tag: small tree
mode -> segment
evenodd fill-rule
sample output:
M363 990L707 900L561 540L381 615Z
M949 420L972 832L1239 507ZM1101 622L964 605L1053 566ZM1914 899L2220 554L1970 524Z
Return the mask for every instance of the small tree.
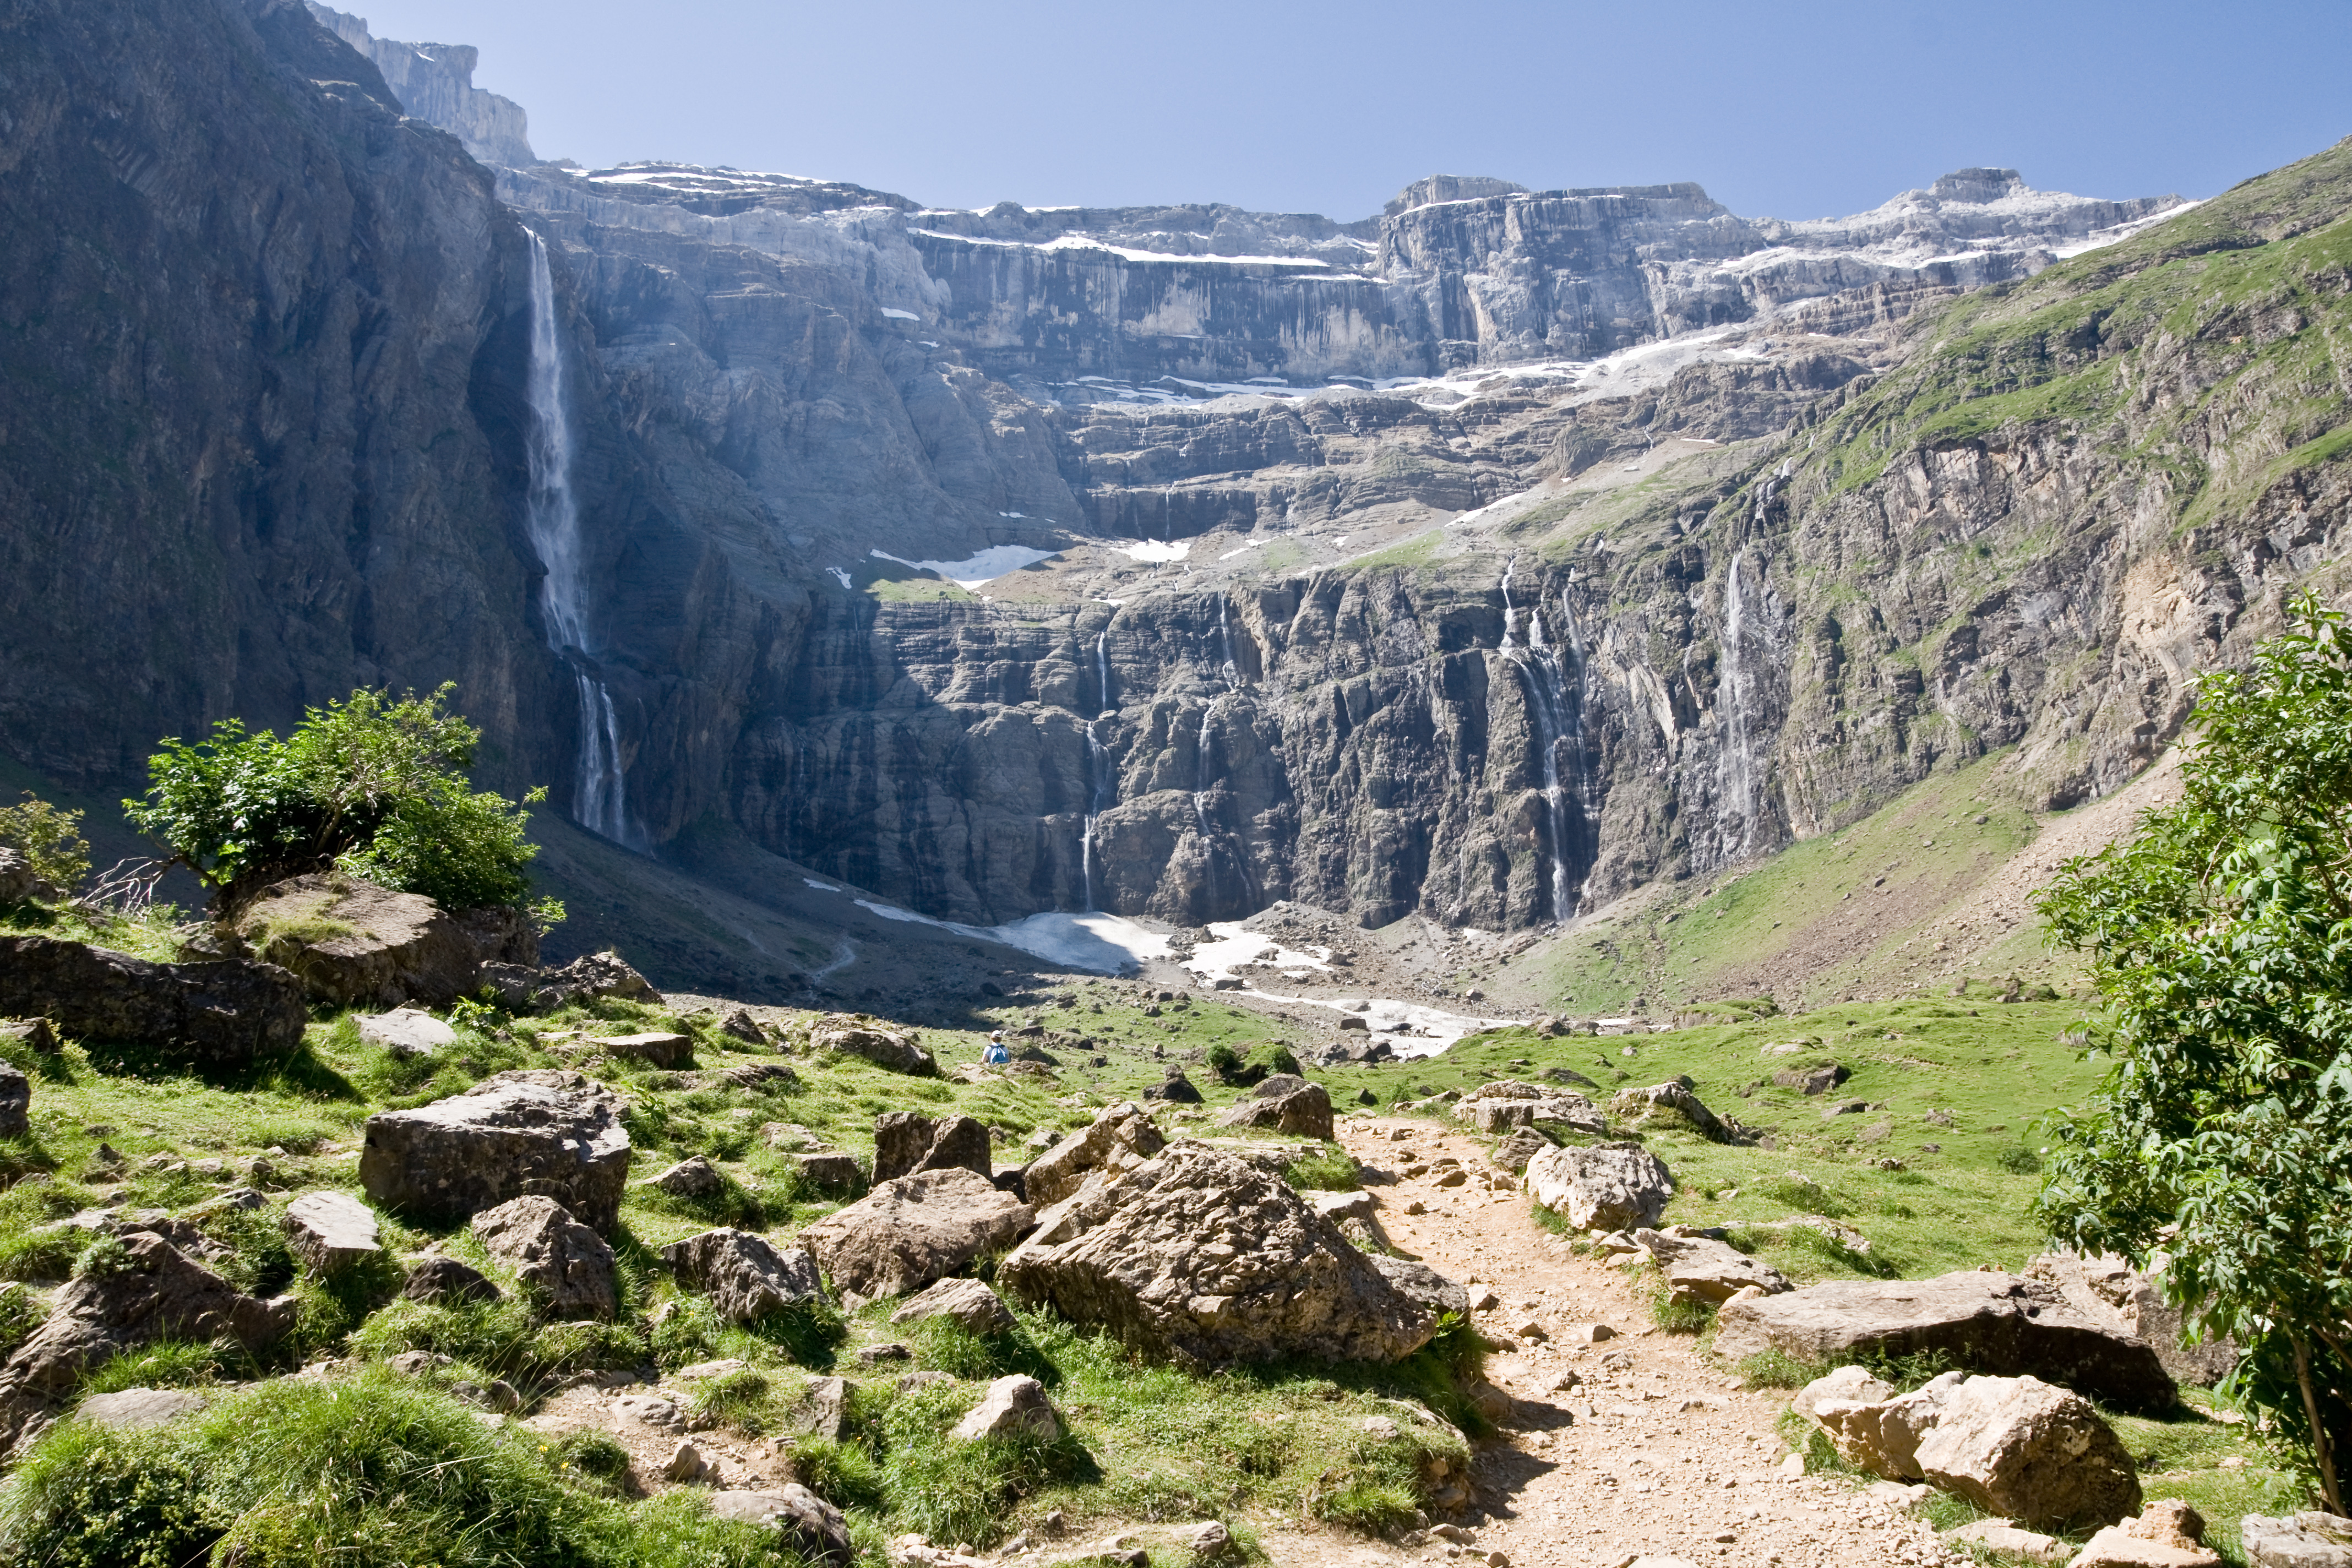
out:
M2112 1250L2144 1267L2160 1263L2165 1291L2207 1336L2231 1336L2242 1349L2228 1388L2267 1417L2269 1429L2336 1513L2345 1513L2345 1458L2352 1439L2352 628L2307 595L2291 607L2289 631L2260 646L2249 672L2220 671L2200 679L2179 803L2143 814L2136 837L2066 865L2040 901L2056 943L2085 952L2105 1006L2089 1023L2088 1041L2115 1063L2088 1112L2060 1120L2040 1209L2054 1233L2086 1251Z
M72 893L89 871L89 844L80 836L79 826L83 814L78 810L62 810L26 791L22 805L0 808L0 844L24 854L36 875L67 894Z
M529 815L498 794L470 792L460 771L470 765L480 731L442 706L455 687L446 685L425 698L357 689L345 700L315 710L283 741L270 731L249 732L239 720L219 721L210 739L191 744L173 737L149 762L151 787L145 799L124 801L126 814L214 889L218 908L232 912L264 888L286 878L334 867L383 886L424 895L452 909L524 904L529 891L526 868L537 850L523 836ZM561 907L546 900L534 908L543 921L562 919Z

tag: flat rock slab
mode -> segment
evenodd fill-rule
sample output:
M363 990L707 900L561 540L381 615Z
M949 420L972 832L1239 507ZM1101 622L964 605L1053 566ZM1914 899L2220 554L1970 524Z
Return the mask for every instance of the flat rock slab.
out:
M2075 1550L2072 1544L2051 1535L2024 1529L2006 1520L1993 1519L1974 1521L1958 1527L1947 1533L1944 1539L1991 1552L2013 1553L2031 1562L2048 1563L2064 1563Z
M359 1016L356 1021L362 1043L383 1048L397 1058L425 1057L457 1043L457 1033L448 1024L420 1009L398 1008L386 1013Z
M1921 1280L1833 1281L1783 1294L1727 1301L1717 1315L1717 1352L1733 1362L1768 1349L1833 1365L1864 1360L1940 1352L1969 1371L2005 1376L2030 1375L2060 1384L2127 1411L2161 1412L2175 1404L2178 1389L2150 1344L2074 1311L2052 1283L1991 1271L1969 1271Z
M1077 1323L1104 1325L1134 1348L1194 1365L1214 1366L1294 1355L1326 1361L1394 1362L1428 1342L1435 1317L1401 1290L1312 1205L1276 1177L1200 1143L1183 1141L1117 1180L1088 1185L1040 1217L1037 1230L999 1265L995 1283L1016 1300L1050 1307Z
M689 1036L672 1032L654 1031L633 1034L596 1037L586 1042L593 1047L613 1057L644 1061L653 1066L666 1069L682 1067L691 1061L693 1042Z
M289 1203L284 1222L289 1248L311 1274L330 1275L383 1254L383 1246L377 1216L367 1205L343 1192L323 1191L304 1194Z
M919 1289L957 1271L984 1254L1006 1249L1030 1226L1034 1211L974 1172L953 1168L926 1172L879 1184L864 1198L804 1227L798 1239L814 1254L852 1310L872 1300Z
M620 1121L621 1100L603 1086L574 1074L542 1071L495 1075L466 1093L411 1110L380 1112L367 1121L358 1174L369 1198L380 1205L443 1223L460 1219L531 1193L551 1197L592 1228L607 1233L616 1222L631 1159L630 1141Z
M210 1403L206 1395L193 1391L134 1388L91 1395L83 1401L76 1413L79 1420L112 1430L138 1430L162 1426L204 1409Z
M2352 1520L2313 1510L2281 1517L2247 1515L2240 1522L2242 1546L2252 1568L2352 1568Z
M46 1018L66 1035L87 1041L120 1041L179 1051L213 1063L233 1066L299 1046L310 1017L299 978L274 964L229 960L175 964L155 963L86 944L37 936L0 936L0 1016Z
M1720 1302L1750 1287L1773 1294L1792 1290L1791 1283L1779 1271L1718 1240L1702 1236L1675 1234L1643 1227L1633 1232L1633 1237L1652 1257L1667 1282L1671 1295L1678 1299Z

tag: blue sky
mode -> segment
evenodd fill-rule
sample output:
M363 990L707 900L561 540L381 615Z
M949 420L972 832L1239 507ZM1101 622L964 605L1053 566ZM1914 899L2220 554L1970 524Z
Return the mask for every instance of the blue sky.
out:
M660 156L845 179L947 206L1211 201L1350 218L1371 215L1407 181L1431 172L1497 174L1538 188L1695 180L1742 215L1808 217L1856 211L1969 163L2017 166L2035 186L2108 196L2205 195L2352 134L2352 1L1899 4L1543 4L1529 0L1118 3L741 0L345 0L381 37L473 43L482 50L477 82L524 103L539 153L597 163Z

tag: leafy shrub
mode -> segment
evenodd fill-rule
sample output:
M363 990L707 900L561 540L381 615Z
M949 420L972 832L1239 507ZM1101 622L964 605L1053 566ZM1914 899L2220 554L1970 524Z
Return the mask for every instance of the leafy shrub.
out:
M237 908L262 888L285 878L334 867L383 886L425 895L452 909L522 904L529 891L525 868L537 851L524 837L528 816L500 795L467 791L461 771L471 765L480 731L441 706L455 687L446 685L429 696L399 698L362 688L342 701L310 710L289 738L247 731L238 719L221 721L209 739L192 744L170 738L150 760L148 796L124 803L125 813L211 888L224 909ZM550 905L542 918L562 918Z
M16 849L26 857L36 875L70 895L89 871L89 845L78 831L83 812L61 810L25 791L22 805L0 808L0 847Z
M1994 1163L2003 1171L2017 1174L2033 1174L2042 1172L2043 1163L2041 1155L2032 1147L2021 1144L2000 1150L1994 1156Z
M856 1444L805 1436L790 1445L789 1455L795 1476L814 1494L839 1508L880 1509L886 1501L884 1469L864 1447Z
M1345 1150L1335 1145L1293 1163L1284 1173L1284 1180L1295 1189L1302 1191L1354 1191L1361 1187L1360 1168L1356 1160Z
M1263 1045L1252 1051L1247 1059L1247 1066L1264 1069L1260 1077L1279 1074L1301 1075L1302 1069L1295 1055L1279 1044Z
M1761 1388L1797 1389L1824 1374L1829 1369L1825 1364L1791 1356L1776 1349L1769 1349L1743 1358L1738 1364L1738 1374L1752 1386Z
M52 1429L11 1482L0 1505L0 1552L18 1562L60 1568L176 1568L203 1560L227 1523L205 1498L194 1465L167 1447L71 1421Z

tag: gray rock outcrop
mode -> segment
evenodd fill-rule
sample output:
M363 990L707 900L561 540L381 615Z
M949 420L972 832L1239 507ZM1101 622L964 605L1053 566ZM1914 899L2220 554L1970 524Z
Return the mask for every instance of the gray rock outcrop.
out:
M1392 1362L1427 1342L1435 1318L1396 1287L1305 1200L1275 1177L1198 1143L1180 1142L1115 1182L1084 1189L1041 1215L1037 1230L998 1266L997 1285L1014 1300L1051 1308L1075 1322L1102 1325L1139 1350L1202 1367L1295 1355L1330 1361Z
M298 978L275 965L231 959L186 963L157 963L77 942L37 936L0 935L0 1016L45 1017L67 1036L91 1042L116 1041L180 1050L214 1064L235 1065L296 1047L310 1019Z
M31 1098L31 1082L25 1073L11 1064L0 1061L0 1137L21 1137L28 1131Z
M1024 1169L1024 1196L1034 1206L1042 1210L1072 1195L1090 1173L1115 1173L1139 1166L1163 1149L1167 1142L1147 1111L1130 1100L1106 1107L1087 1127L1066 1135Z
M1585 1230L1615 1231L1656 1225L1675 1188L1671 1174L1664 1163L1638 1144L1615 1143L1583 1147L1555 1147L1534 1156L1526 1166L1522 1184L1535 1201Z
M190 1389L157 1389L142 1387L89 1395L76 1408L75 1418L110 1430L134 1431L163 1426L201 1411L211 1402L206 1394Z
M959 1421L950 1435L961 1441L1022 1436L1050 1442L1060 1439L1066 1426L1042 1384L1035 1378L1023 1374L1009 1374L992 1381L980 1404Z
M2245 1515L2240 1522L2242 1546L2251 1568L2352 1568L2352 1520L2317 1510L2305 1510L2284 1516Z
M519 1280L536 1306L551 1318L611 1320L618 1310L618 1286L614 1253L604 1238L550 1197L534 1194L515 1198L473 1215L470 1229L491 1257L515 1268Z
M574 1074L541 1071L495 1075L467 1092L413 1110L379 1112L366 1121L359 1171L362 1185L374 1204L438 1220L457 1220L524 1194L548 1195L600 1233L614 1226L632 1157L628 1136L620 1121L621 1101L601 1085Z
M949 1279L940 1280L918 1294L893 1313L889 1321L895 1325L941 1318L953 1322L973 1334L986 1335L1007 1332L1017 1327L1017 1318L985 1281L967 1279Z
M313 1274L329 1275L382 1256L383 1249L377 1217L368 1205L342 1192L319 1191L299 1195L287 1205L284 1225L289 1251Z
M698 1235L661 1248L660 1258L682 1283L707 1293L716 1310L734 1322L751 1323L798 1302L825 1299L816 1259L802 1247L779 1248L763 1237L730 1228L721 1228Z
M859 1057L885 1068L915 1076L936 1076L936 1061L917 1044L912 1033L883 1026L867 1019L835 1015L821 1019L811 1027L811 1044L814 1049L836 1051Z
M419 1260L408 1269L401 1294L404 1299L431 1303L459 1303L499 1300L503 1295L495 1283L474 1268L455 1258L433 1256Z
M727 1192L727 1184L723 1174L702 1155L695 1155L671 1165L645 1182L644 1185L672 1198L688 1200L715 1198Z
M295 1301L291 1296L258 1300L188 1258L160 1236L135 1232L121 1238L122 1255L116 1267L79 1276L59 1289L42 1325L0 1364L0 1444L13 1441L72 1392L83 1373L124 1352L159 1339L206 1342L226 1337L257 1353L280 1339L294 1325Z
M876 1120L873 1178L877 1183L929 1170L961 1168L992 1176L992 1142L985 1125L967 1115L933 1118L915 1111L882 1112Z
M804 1227L797 1240L813 1254L851 1310L883 1296L907 1293L954 1273L985 1254L1007 1250L1033 1221L1034 1211L974 1172L950 1167L877 1184L866 1197Z
M442 1008L479 988L486 962L531 963L537 960L538 929L520 908L446 911L427 897L387 889L333 871L295 877L261 889L237 911L229 928L259 959L294 973L311 999L339 1006L371 1005L394 1007L412 999Z
M1322 1086L1291 1074L1273 1074L1257 1084L1249 1095L1216 1118L1219 1125L1274 1131L1286 1135L1330 1141L1334 1138L1334 1121L1329 1097Z
M2053 1284L1997 1272L1971 1271L1921 1280L1826 1282L1785 1294L1727 1301L1717 1315L1717 1350L1732 1361L1771 1348L1798 1358L1836 1363L1860 1357L1941 1352L1970 1372L2011 1376L2031 1375L2075 1389L2125 1410L2161 1412L2177 1402L2177 1386L2148 1343L2073 1310Z
M856 1552L842 1511L793 1481L768 1489L721 1489L710 1495L710 1513L720 1519L772 1527L791 1551L808 1561L828 1564L830 1568L849 1568Z

